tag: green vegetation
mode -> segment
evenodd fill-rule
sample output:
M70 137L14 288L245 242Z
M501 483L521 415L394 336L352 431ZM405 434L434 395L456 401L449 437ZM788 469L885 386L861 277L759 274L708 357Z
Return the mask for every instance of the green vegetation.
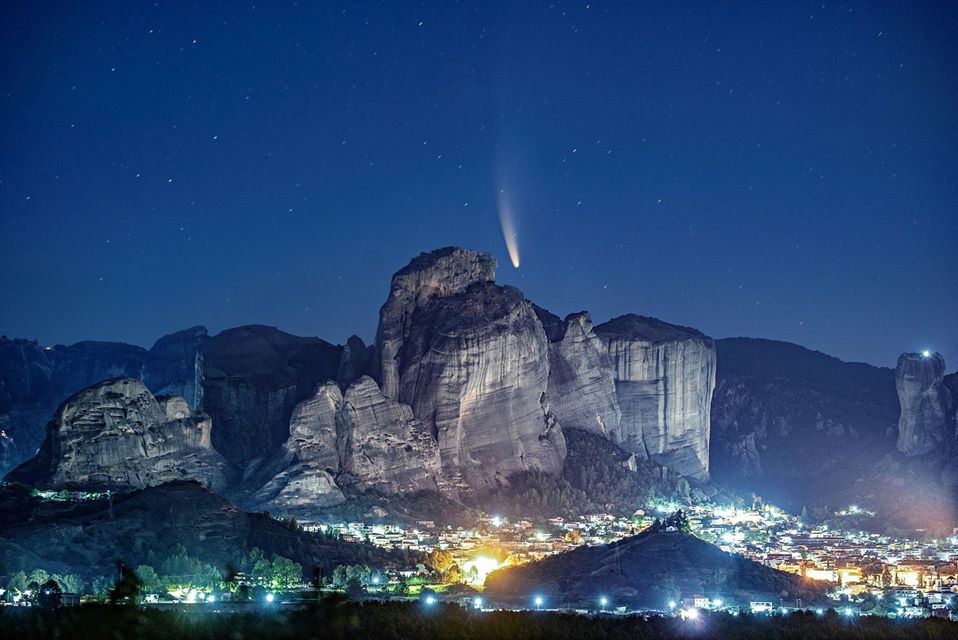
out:
M392 639L493 639L608 640L717 638L808 640L926 640L956 637L958 624L938 619L899 621L869 617L843 619L831 612L823 616L801 613L783 617L732 616L725 614L707 615L695 621L655 617L592 617L542 612L476 612L446 603L427 607L420 603L350 603L330 598L316 605L296 610L250 605L239 611L214 614L204 607L174 610L140 609L128 607L85 606L54 611L8 607L0 609L0 636L26 640L77 637L93 640L137 637L146 640L176 640L326 638L333 640Z

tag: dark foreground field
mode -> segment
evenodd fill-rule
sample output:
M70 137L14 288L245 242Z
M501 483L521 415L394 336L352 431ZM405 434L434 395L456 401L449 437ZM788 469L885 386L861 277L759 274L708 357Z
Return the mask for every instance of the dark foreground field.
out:
M667 618L599 618L544 612L473 612L454 605L437 605L431 608L409 603L329 603L301 610L287 611L264 609L239 613L216 612L208 609L141 610L129 607L87 606L56 611L7 607L0 609L0 637L24 639L112 639L139 638L163 640L298 638L348 639L378 638L395 639L543 639L556 640L669 638L735 638L740 640L774 638L805 640L844 638L865 639L935 639L958 638L958 623L935 619L898 622L879 618L842 619L831 613L821 617L810 614L797 614L785 617L765 617L712 615L693 622Z

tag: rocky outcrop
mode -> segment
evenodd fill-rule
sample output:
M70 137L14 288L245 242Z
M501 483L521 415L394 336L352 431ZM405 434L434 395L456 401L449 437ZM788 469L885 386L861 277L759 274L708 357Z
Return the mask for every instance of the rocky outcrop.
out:
M117 377L142 377L147 351L139 347L120 343L86 341L70 345L43 346L34 341L1 337L0 342L0 476L36 453L45 436L45 427L60 404L71 395L102 380Z
M371 374L374 356L376 351L374 345L366 346L362 339L357 336L353 335L347 341L343 348L337 375L337 381L343 385L348 385L362 376Z
M228 330L208 339L204 345L204 410L211 415L216 426L213 432L213 445L230 461L245 469L253 462L264 460L277 451L288 436L293 408L313 391L318 383L337 378L342 349L320 339L295 336L271 327L252 325Z
M549 338L549 373L547 394L553 411L564 429L577 428L588 430L616 441L621 418L621 413L616 395L614 372L607 345L594 331L590 315L586 312L570 314L564 320L536 306L536 312Z
M195 411L203 407L203 357L202 346L209 336L205 327L197 326L162 337L153 346L146 355L144 371L144 382L155 395L173 395L183 397Z
M945 360L940 353L929 354L905 353L898 358L895 379L901 410L898 426L898 450L909 456L924 454L954 439L954 426L949 419L952 411L953 398L949 389L944 383Z
M441 468L437 443L422 423L413 416L411 408L385 397L374 380L365 375L348 387L344 396L335 382L330 381L317 386L313 395L297 405L291 416L289 437L258 475L268 479L252 496L247 505L257 510L293 512L340 504L346 500L340 486L350 485L361 491L371 488L387 494L408 493L438 489Z
M551 410L546 392L549 372L548 339L530 303L515 289L480 281L457 295L435 298L416 310L397 360L399 376L397 394L430 429L438 439L444 470L475 491L486 491L516 472L534 470L556 474L561 471L566 448L558 421Z
M415 311L433 299L458 294L477 282L493 282L495 278L496 261L490 254L450 247L419 255L393 276L389 296L380 311L380 320L376 337L378 360L376 374L383 392L386 396L396 400L399 396L398 384L401 372L400 351L411 328Z
M364 375L347 389L342 410L345 428L341 451L342 470L356 478L363 486L372 487L387 493L413 493L419 491L437 491L441 469L439 448L430 431L416 418L409 406L392 400L383 395L374 380Z
M714 341L696 330L668 324L656 319L627 314L596 327L595 331L608 345L614 369L615 382L622 419L615 436L617 444L630 451L641 452L684 475L705 480L709 474L709 448L710 406L715 383L716 359Z
M225 461L211 446L209 417L202 414L194 414L184 399L176 397L156 399L142 382L127 377L106 381L79 392L61 405L47 430L47 436L37 456L14 470L6 479L46 488L145 488L174 480L193 479L219 492L226 488L229 470Z

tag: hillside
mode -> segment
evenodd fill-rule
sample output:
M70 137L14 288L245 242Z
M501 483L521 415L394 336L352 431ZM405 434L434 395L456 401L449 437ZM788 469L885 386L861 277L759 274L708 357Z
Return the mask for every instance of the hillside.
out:
M153 564L173 553L181 545L189 555L222 570L229 564L238 564L241 557L257 547L268 557L279 554L301 564L306 571L318 564L326 574L339 564L360 563L389 563L396 556L371 546L349 543L305 532L267 515L247 513L193 482L173 482L105 500L73 503L40 500L20 485L5 484L0 490L0 573L10 575L20 569L42 568L51 573L75 573L87 576L111 573L118 559L130 565Z
M711 450L712 478L719 484L746 494L754 492L798 514L806 506L814 517L829 517L834 511L855 503L877 512L878 518L852 526L882 529L890 527L948 533L956 522L954 491L943 482L943 459L936 453L912 457L903 456L896 448L900 407L895 385L895 370L848 362L791 343L749 338L717 339L718 369L711 415Z
M604 596L617 606L625 605L633 608L666 609L669 601L677 601L698 594L721 599L730 604L747 603L753 600L773 601L801 599L807 603L823 597L824 585L766 567L743 557L731 555L669 523L656 524L637 535L606 545L580 548L532 563L504 569L491 574L486 582L486 592L491 600L518 601L541 595L553 607L561 604L593 606L599 596Z

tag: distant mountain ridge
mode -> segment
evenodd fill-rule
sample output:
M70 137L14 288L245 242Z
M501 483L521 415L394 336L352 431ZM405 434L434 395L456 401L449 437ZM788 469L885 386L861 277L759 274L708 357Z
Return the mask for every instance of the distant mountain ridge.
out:
M485 253L448 247L416 256L393 276L373 346L353 335L344 346L258 324L228 329L211 338L202 326L164 336L149 350L122 344L86 342L49 348L23 340L0 339L0 474L37 452L53 412L65 398L115 377L141 381L162 407L186 404L201 423L208 416L210 453L225 458L218 487L246 507L298 514L337 505L366 489L396 495L425 490L454 501L478 495L507 495L511 477L562 479L570 463L566 434L579 429L605 439L627 455L651 464L628 464L634 473L650 474L658 464L670 472L626 485L647 487L680 474L706 495L722 488L758 493L796 512L807 506L823 516L853 499L894 511L945 501L934 528L958 521L958 468L948 460L958 456L957 375L945 376L936 359L912 353L897 379L910 410L902 423L894 370L839 359L789 343L745 337L715 340L693 329L630 313L595 326L587 311L560 317L531 303L518 289L495 284L496 259ZM196 466L176 465L178 449L133 439L187 417L159 418L155 411L142 432L114 430L114 452L105 449L99 470L96 451L86 451L89 477L112 477L121 490L176 477L199 479ZM106 415L135 408L134 393L123 399L90 392L102 406L72 407L68 415ZM111 458L116 451L151 450L137 465L166 465L155 472L133 473ZM91 426L60 419L57 435L64 442L84 442L71 435ZM25 482L69 482L64 477L22 472L13 477ZM57 468L54 460L24 469ZM904 504L892 504L879 493L898 496ZM909 515L907 526L926 528Z

